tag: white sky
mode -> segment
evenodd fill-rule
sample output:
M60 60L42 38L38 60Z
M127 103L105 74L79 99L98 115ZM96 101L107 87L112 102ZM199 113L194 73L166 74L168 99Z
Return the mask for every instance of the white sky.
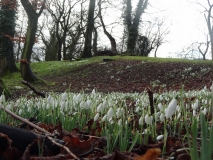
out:
M171 23L170 32L167 36L168 43L163 44L159 49L157 56L162 57L167 57L171 55L169 53L179 52L184 48L188 46L193 42L205 42L205 34L202 32L208 33L204 16L204 14L200 12L203 12L203 8L197 4L189 2L188 0L152 0L150 1L154 7L147 9L147 12L152 12L150 11L155 9L153 8L155 7L159 9L164 10L166 10L160 13L159 12L159 16L163 16L167 17L168 22L166 23ZM202 3L206 3L204 2L208 0L201 0Z

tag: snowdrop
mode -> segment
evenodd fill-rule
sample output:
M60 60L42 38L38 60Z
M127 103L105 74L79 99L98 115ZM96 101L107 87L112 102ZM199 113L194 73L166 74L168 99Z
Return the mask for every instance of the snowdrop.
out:
M178 120L180 118L181 114L179 111L177 118Z
M207 108L203 108L205 109L202 111L205 116L207 112Z
M151 125L152 125L152 123L153 117L151 115L147 114L146 113L145 119L145 123Z
M103 105L104 108L107 108L108 106L109 105L107 100L104 100Z
M156 137L157 142L158 141L162 139L163 139L164 135L160 135Z
M0 103L4 103L6 100L5 101L5 96L2 94L0 97Z
M78 95L74 97L74 99L77 104L81 101L82 97L83 96L79 93Z
M139 122L140 125L143 125L143 117L140 117Z
M61 97L61 101L63 101L67 100L68 95L67 92L63 92L65 93L62 93Z
M169 104L167 109L166 112L165 116L167 119L173 117L171 116L175 113L177 105L177 101L174 97Z
M107 115L104 115L104 116L101 121L103 122L106 121L107 117Z
M162 112L159 118L161 122L164 122L164 114Z
M95 118L94 116L94 121L97 121L99 117L99 113L96 113Z
M101 103L100 103L97 108L97 112L102 112L103 108L103 104Z
M163 107L162 103L160 103L159 102L158 107L160 111L164 108Z
M117 118L121 117L123 113L123 108L119 107L120 108L117 108L116 114Z
M108 119L109 119L114 116L114 111L112 107L108 110L107 115Z
M6 107L6 109L11 110L12 108L11 104L8 104Z
M18 112L20 116L22 113L22 109L19 109L19 112Z

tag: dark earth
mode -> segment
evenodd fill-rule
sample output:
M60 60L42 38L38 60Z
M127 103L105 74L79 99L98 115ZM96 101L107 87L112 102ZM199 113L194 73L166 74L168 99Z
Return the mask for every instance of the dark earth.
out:
M205 85L208 89L212 85L213 75L213 64L211 63L203 64L199 63L183 62L150 62L122 60L116 60L112 61L100 63L95 63L82 66L68 72L64 73L60 75L49 75L42 78L48 81L52 81L56 82L54 86L50 87L50 90L62 92L68 89L70 84L70 91L78 92L83 90L86 92L90 92L94 88L101 92L141 92L148 88L156 92L164 90L179 90L184 83L184 90L195 90L202 89Z

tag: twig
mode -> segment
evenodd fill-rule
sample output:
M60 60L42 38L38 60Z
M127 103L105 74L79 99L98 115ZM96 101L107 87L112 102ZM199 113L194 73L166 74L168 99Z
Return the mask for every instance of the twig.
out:
M31 84L26 81L22 80L22 84L23 84L27 86L36 94L44 98L45 98L45 94L36 90L32 85L31 87Z
M62 148L68 152L66 153L68 153L74 158L77 160L80 160L77 156L70 151L69 148L65 147L67 146L62 145L59 143L55 142L53 138L48 136L46 137L54 144Z
M22 122L27 124L32 127L43 133L47 134L48 135L53 135L51 133L36 125L23 118L19 116L7 109L1 106L0 105L0 109L1 109L6 112L6 113L10 115L16 119Z

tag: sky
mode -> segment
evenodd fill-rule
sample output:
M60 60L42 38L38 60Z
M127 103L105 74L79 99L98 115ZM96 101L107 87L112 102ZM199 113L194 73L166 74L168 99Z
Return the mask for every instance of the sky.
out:
M147 8L147 12L151 12L158 9L162 10L163 11L157 14L160 16L165 16L168 24L171 23L171 26L169 27L170 33L165 37L168 42L168 43L163 44L159 49L157 56L162 57L170 57L171 55L170 53L174 53L172 55L175 56L174 54L175 52L179 52L194 42L205 42L205 38L206 38L204 33L208 33L204 16L203 9L200 5L191 2L187 0L155 0L154 4L152 3L154 7ZM207 0L202 0L202 3L206 1Z

